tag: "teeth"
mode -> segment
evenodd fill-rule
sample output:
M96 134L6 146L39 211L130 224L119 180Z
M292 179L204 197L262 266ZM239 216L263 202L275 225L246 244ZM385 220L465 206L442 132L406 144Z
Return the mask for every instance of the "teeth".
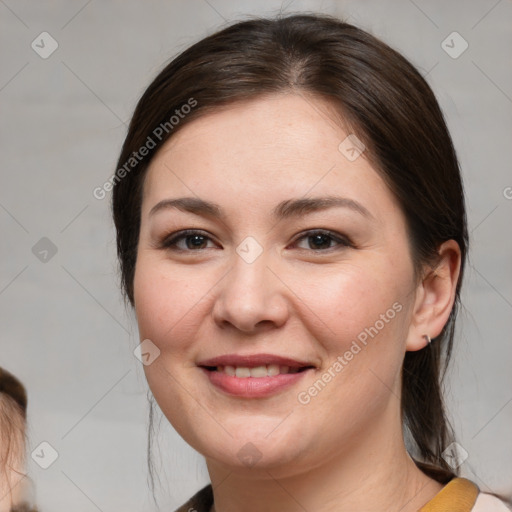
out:
M251 376L251 372L249 368L245 367L236 367L235 373L236 377L243 378L247 378Z
M253 377L266 377L268 376L267 367L265 366L259 366L250 369L250 376Z
M279 374L280 372L280 370L279 365L272 364L267 366L269 376L274 376Z
M222 372L223 371L227 374L231 376L236 376L235 367L231 366L226 366L224 367L218 367L217 370Z
M239 378L246 378L251 377L255 378L271 376L275 376L281 374L296 373L300 370L297 368L291 368L288 366L282 366L275 364L263 365L251 368L245 367L236 367L227 365L225 366L217 366L216 371L223 373L225 373L230 376L235 376Z

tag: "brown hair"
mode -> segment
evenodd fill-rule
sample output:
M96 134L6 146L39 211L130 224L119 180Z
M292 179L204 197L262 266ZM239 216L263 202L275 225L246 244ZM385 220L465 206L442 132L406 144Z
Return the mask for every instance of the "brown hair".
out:
M13 374L0 367L0 490L7 490L7 494L0 496L0 501L9 495L11 501L20 499L20 488L14 489L21 484L21 479L13 486L13 472L23 479L28 478L25 474L21 473L25 459L26 433L27 398L25 387ZM37 512L37 509L26 503L13 503L10 512Z
M432 344L419 351L406 353L402 373L402 418L413 442L411 449L423 471L443 484L458 474L444 460L441 454L454 438L453 431L446 417L441 387L452 350L456 317L468 243L463 187L457 158L443 115L432 91L419 72L401 55L367 32L330 16L301 14L270 19L256 18L234 24L203 39L181 53L160 72L144 93L135 109L121 153L114 181L112 204L123 290L133 306L133 282L139 233L142 192L145 173L152 158L165 141L191 121L222 106L271 94L293 92L325 98L367 148L366 155L397 198L407 221L412 256L417 274L426 262L435 265L439 245L450 238L457 242L461 250L462 262L453 310L442 332ZM170 122L171 117L187 111L176 124ZM146 146L146 157L138 159L138 151ZM192 101L195 108L182 108Z
M0 478L5 479L10 490L10 475L11 471L18 472L24 462L25 430L26 408L27 401L25 389L16 377L2 368L0 368L0 436L1 440L0 447Z

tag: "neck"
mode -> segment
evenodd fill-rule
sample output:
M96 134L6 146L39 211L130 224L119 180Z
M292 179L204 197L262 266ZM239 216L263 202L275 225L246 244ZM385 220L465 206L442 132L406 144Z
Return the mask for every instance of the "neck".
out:
M321 465L304 471L294 473L289 466L269 469L255 467L238 472L211 459L206 460L213 488L215 512L255 512L263 510L270 512L295 512L299 510L314 510L318 512L352 512L359 509L368 512L396 511L405 512L415 512L431 499L442 489L443 485L421 472L406 451L400 426L398 435L392 436L387 428L374 428L370 434L364 433L364 443L356 442L341 453L332 451L332 456Z

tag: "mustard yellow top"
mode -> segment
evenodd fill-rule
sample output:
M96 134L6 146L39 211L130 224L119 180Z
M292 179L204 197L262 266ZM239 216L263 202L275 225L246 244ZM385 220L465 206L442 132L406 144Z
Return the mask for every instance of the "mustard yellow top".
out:
M417 512L471 512L480 492L478 486L468 479L460 477L456 477L449 482L433 498ZM213 493L211 483L198 492L184 504L174 512L188 512L192 509L198 512L209 512L213 503Z
M479 488L472 482L466 478L456 477L449 482L426 504L417 512L468 512L472 510L479 493Z

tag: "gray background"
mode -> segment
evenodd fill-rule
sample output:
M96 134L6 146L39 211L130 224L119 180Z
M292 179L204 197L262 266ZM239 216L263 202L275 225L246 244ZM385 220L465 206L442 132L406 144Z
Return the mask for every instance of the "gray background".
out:
M132 353L139 341L132 313L123 304L117 286L114 233L109 215L109 198L96 200L91 193L113 173L130 115L140 94L168 59L198 39L245 15L311 10L335 14L369 30L406 55L426 75L445 112L460 159L466 186L472 249L463 299L465 306L458 332L456 359L447 382L448 400L460 443L468 453L461 472L486 490L503 491L512 487L512 339L512 215L511 135L512 131L512 1L485 0L464 2L405 0L254 2L226 0L154 1L44 1L0 0L1 186L0 190L1 260L0 284L1 340L1 365L15 373L26 385L29 395L29 451L45 440L56 449L60 457L46 470L29 458L28 470L36 485L38 503L43 511L154 511L146 480L147 389L141 365ZM162 457L156 459L163 485L156 493L163 510L172 510L209 480L202 459L163 421L159 437ZM58 42L58 50L43 60L30 45L45 30ZM455 30L467 41L470 47L456 59L446 53L441 44ZM56 255L42 253L31 249L44 236L57 247ZM460 39L449 44L460 50Z

